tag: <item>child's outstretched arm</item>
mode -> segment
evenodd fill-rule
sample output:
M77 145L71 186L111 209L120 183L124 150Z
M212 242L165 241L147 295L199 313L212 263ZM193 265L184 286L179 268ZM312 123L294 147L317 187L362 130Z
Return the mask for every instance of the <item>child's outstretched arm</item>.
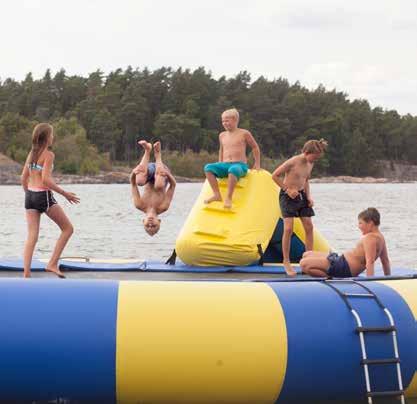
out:
M260 168L260 149L257 143L252 134L248 131L246 131L245 136L246 141L249 146L251 147L253 156L254 156L254 164L253 168L257 170L261 169Z
M53 191L58 193L65 197L71 204L77 204L81 201L75 194L71 192L67 192L57 185L53 179L52 174L52 169L55 156L52 152L49 152L46 157L43 165L42 176L42 180L45 185Z
M136 174L132 172L130 177L131 191L134 206L139 210L143 210L144 206L143 205L142 199L141 199L138 187L136 183Z

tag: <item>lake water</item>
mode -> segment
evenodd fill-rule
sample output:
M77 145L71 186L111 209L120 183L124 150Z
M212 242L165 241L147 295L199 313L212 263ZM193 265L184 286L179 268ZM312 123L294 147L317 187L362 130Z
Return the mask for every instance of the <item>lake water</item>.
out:
M164 260L170 255L181 227L201 189L201 184L197 183L178 184L173 203L168 213L163 214L160 233L150 238L143 229L141 220L143 215L132 206L129 185L68 185L64 188L80 195L81 201L80 205L69 205L60 195L56 195L57 200L64 208L74 225L75 231L64 253L67 256L86 256L94 258L130 258ZM371 206L377 207L381 214L381 229L386 238L392 266L397 267L417 268L417 183L406 184L312 184L312 195L315 202L314 224L329 241L334 250L339 251L351 248L360 236L357 226L357 214L362 210ZM24 193L19 186L0 186L0 257L21 256L26 233L26 226L23 207ZM56 226L43 216L36 255L40 257L49 256L59 232Z

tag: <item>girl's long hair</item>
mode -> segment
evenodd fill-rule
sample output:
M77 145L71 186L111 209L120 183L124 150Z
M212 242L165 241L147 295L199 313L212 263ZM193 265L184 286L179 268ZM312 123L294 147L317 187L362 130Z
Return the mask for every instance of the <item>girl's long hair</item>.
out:
M31 164L36 164L39 158L42 153L48 146L49 140L53 133L53 128L50 124L46 123L40 123L35 126L32 135L32 147L30 153L30 158L29 160Z

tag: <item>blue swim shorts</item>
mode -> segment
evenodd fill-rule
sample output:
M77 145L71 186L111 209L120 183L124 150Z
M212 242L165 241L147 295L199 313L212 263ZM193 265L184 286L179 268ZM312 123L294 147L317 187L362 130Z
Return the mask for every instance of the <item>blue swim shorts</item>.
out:
M330 265L327 271L329 276L337 278L341 278L352 277L349 265L344 256L344 255L339 256L335 253L331 253L326 257Z
M230 174L234 175L238 179L244 177L247 173L248 169L248 165L243 162L218 162L216 163L210 163L205 165L204 170L206 172L210 172L214 174L218 178L226 178Z

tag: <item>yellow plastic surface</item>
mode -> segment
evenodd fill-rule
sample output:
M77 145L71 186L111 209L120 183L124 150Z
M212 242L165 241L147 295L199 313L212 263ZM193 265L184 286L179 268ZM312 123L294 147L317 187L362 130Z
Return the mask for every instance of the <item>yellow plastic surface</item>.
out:
M212 195L212 191L207 181L204 184L201 192L182 228L176 242L176 251L181 260L188 265L205 266L242 266L252 264L260 258L257 245L261 244L263 252L267 248L281 214L279 206L279 187L273 182L270 172L263 170L258 171L249 170L247 176L239 180L234 193L232 210L225 209L222 202L213 202L206 206L203 201ZM326 252L330 250L329 244L319 232L315 230L314 237L314 250ZM297 218L294 222L294 234L304 243L305 235L301 221ZM224 200L227 188L227 179L218 180L221 192Z
M176 252L183 262L190 265L205 266L247 265L256 261L259 257L257 245L261 244L263 251L267 247L276 225L279 215L278 188L273 181L270 173L264 170L249 170L247 175L238 182L233 198L233 205L231 210L225 209L222 202L213 202L206 206L203 201L213 194L207 180L204 184L203 188L186 221L176 241ZM227 189L227 179L219 179L220 192L224 199Z
M287 333L284 313L275 293L267 284L255 283L204 282L120 282L118 305L116 368L117 403L149 403L245 403L272 404L277 400L284 382L287 364Z

